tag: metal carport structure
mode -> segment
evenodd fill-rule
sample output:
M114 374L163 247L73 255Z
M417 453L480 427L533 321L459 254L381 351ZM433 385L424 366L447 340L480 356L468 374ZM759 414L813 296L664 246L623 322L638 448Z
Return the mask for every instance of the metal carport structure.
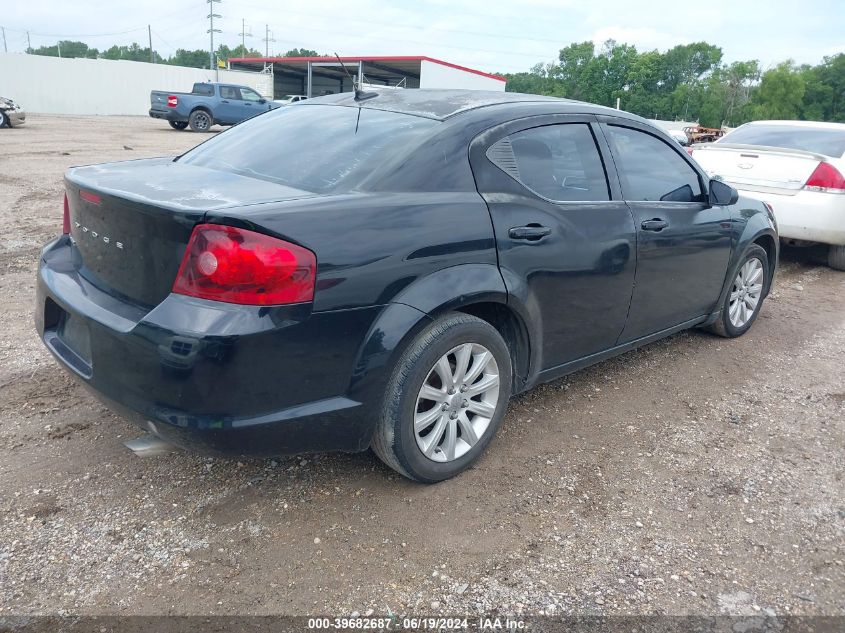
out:
M426 56L395 56L327 57L278 57L230 58L227 63L231 69L265 72L273 75L274 98L280 98L286 95L304 95L310 97L352 91L349 75L357 82L359 76L363 75L365 83L377 86L412 88L469 88L504 91L505 79L499 76Z

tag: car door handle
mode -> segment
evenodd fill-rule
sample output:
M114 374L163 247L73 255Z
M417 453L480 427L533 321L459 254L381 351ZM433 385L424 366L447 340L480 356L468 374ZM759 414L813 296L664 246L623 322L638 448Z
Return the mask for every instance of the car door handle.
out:
M654 219L643 221L641 225L641 229L648 231L653 231L658 232L668 227L670 225L666 221L658 218L654 218Z
M529 226L515 227L510 229L508 234L511 239L537 241L550 234L551 234L551 228L545 227L538 225L527 225Z
M228 100L223 99L222 101L221 99L221 103L230 103L230 101Z

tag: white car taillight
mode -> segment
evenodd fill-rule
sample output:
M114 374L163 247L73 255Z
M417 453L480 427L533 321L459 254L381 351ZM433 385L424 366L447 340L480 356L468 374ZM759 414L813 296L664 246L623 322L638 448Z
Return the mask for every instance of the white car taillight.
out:
M845 194L845 177L831 164L824 162L820 162L804 186L804 189L819 192Z

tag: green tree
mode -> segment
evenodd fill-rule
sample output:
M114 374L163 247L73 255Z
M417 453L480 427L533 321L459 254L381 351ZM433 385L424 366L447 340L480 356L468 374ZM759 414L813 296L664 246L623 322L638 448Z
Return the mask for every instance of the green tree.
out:
M175 53L167 60L167 64L197 68L209 68L209 54L207 50L196 49L196 50L177 49Z
M147 47L141 47L135 42L130 45L114 45L102 52L100 56L105 59L118 60L123 60L147 62L151 62L150 49ZM164 60L155 50L153 52L155 63L162 63Z
M591 41L574 43L560 50L559 57L559 64L554 67L554 80L560 84L562 95L569 98L585 100L591 91L593 79L591 67L595 62L595 46Z
M321 56L317 51L310 49L299 48L295 48L288 51L281 56L286 57L316 57Z
M98 50L95 48L90 48L86 43L79 41L61 40L56 45L48 46L43 46L33 49L29 49L29 53L37 55L70 58L98 58Z
M264 56L263 52L239 44L235 47L230 49L227 45L220 45L218 52L218 58L220 59L227 60L231 58L260 57Z
M754 119L797 119L800 114L806 87L804 78L792 61L788 60L763 73L760 84L752 99L752 115Z
M834 56L825 57L822 63L814 67L802 67L802 75L805 81L806 88L802 105L802 116L807 119L845 122L845 53L841 53Z

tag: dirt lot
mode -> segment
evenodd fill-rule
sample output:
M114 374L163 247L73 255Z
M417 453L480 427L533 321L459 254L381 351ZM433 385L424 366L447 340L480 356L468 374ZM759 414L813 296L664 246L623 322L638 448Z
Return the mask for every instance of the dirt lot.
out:
M176 153L206 138L142 118L31 117L25 128L0 131L0 571L0 614L53 613L115 614L352 613L472 614L494 610L504 613L845 614L845 275L817 264L809 251L786 251L775 288L754 328L742 339L729 341L693 330L542 387L514 400L499 436L478 465L453 481L425 488L398 477L368 454L230 461L177 453L143 460L121 445L140 432L96 402L54 362L38 340L32 324L34 274L39 246L61 230L62 170L71 165Z

